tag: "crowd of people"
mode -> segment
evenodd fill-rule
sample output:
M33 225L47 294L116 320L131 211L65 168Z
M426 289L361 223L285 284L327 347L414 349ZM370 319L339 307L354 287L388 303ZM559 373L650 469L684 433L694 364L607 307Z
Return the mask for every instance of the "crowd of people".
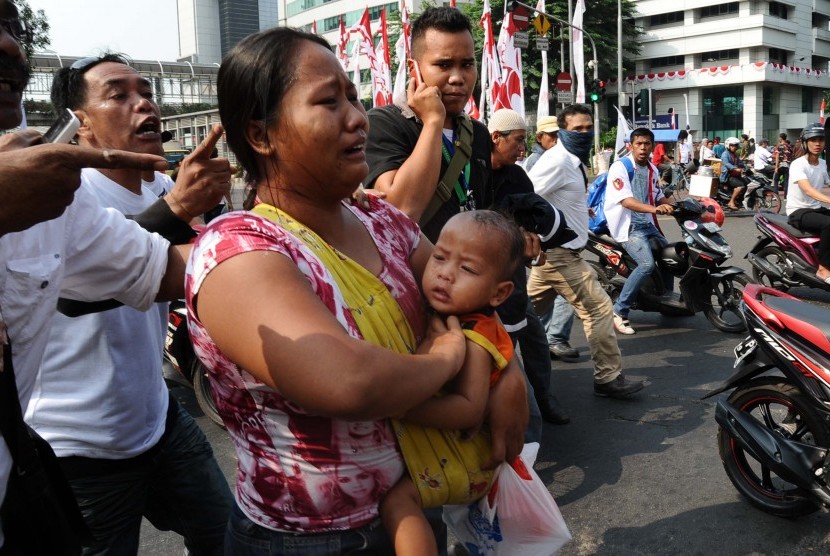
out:
M456 8L426 8L412 24L411 66L419 66L421 78L387 106L367 111L325 39L290 28L275 28L245 37L221 62L217 86L221 122L181 165L175 183L165 176L160 116L150 84L116 53L84 58L57 73L51 91L56 109L70 108L82 123L74 145L43 144L37 132L6 134L0 141L0 163L4 171L0 209L0 338L25 422L51 445L91 534L83 554L137 554L141 519L181 535L190 554L392 554L446 554L446 529L439 516L442 504L471 502L488 491L494 467L517 456L525 442L540 442L542 421L563 426L570 420L551 383L551 359L579 356L568 342L575 314L583 324L593 364L594 395L633 400L645 383L625 377L617 334L635 334L628 315L639 285L654 266L649 243L665 240L655 225L656 215L672 212L658 186L660 168L651 162L655 135L645 128L631 132L629 155L611 166L607 210L610 228L639 264L614 303L580 253L587 242L586 167L595 132L590 108L574 104L537 123L535 146L523 161L528 128L520 113L500 109L485 125L464 115L477 75L471 21ZM210 377L215 404L233 441L238 461L233 495L201 430L165 389L160 358L169 300L185 298L192 342ZM805 134L807 154L791 163L793 221L828 232L826 167L817 155L824 147L824 128ZM14 488L19 446L5 435L0 448L0 499L3 503L0 553L27 554L31 543L14 524L14 508L25 503ZM20 96L28 76L12 2L0 0L0 72ZM217 217L196 237L191 224L218 205L229 191L233 168L213 151L223 132L252 191L244 209ZM19 102L0 103L0 126L11 130L21 119ZM825 248L819 274L830 283L830 262ZM681 163L694 159L691 145L679 149ZM783 157L775 150L773 172L784 173ZM727 158L739 147L727 140Z

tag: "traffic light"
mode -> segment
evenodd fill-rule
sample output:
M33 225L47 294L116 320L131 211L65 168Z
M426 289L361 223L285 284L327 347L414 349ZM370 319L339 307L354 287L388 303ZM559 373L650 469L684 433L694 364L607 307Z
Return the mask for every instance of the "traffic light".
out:
M635 109L636 115L643 117L648 117L650 112L649 107L649 89L641 89L638 93L635 102Z
M607 82L601 79L598 83L598 89L600 101L604 99L606 95L606 88Z
M597 103L601 99L600 86L600 81L596 79L591 81L589 89L589 98L591 103Z

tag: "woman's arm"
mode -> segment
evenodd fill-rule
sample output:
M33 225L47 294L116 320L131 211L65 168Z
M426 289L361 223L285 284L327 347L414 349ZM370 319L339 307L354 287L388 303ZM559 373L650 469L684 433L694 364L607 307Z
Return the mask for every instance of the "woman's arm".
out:
M488 395L490 373L493 367L493 358L484 348L468 339L465 361L463 366L451 387L452 392L439 397L432 397L407 412L403 419L425 426L451 430L461 430L477 427L482 424Z
M310 288L307 279L287 257L274 252L254 251L237 255L222 262L206 276L194 304L198 317L216 344L229 359L309 412L321 415L354 420L374 420L407 411L436 392L458 372L464 360L465 339L456 318L451 317L446 325L437 319L432 320L422 355L402 355L350 336Z

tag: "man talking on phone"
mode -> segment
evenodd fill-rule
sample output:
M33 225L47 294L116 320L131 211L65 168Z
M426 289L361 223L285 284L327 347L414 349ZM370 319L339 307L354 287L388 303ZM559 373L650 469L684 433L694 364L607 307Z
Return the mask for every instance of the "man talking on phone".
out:
M162 157L150 154L58 144L36 145L40 138L31 131L0 141L0 156L0 325L5 375L15 378L21 410L27 410L59 295L87 301L113 298L139 309L149 309L155 299L175 299L183 294L184 261L190 249L172 245L159 235L148 233L116 212L103 209L88 192L79 188L82 167L111 168L165 169L166 163ZM20 43L31 37L10 0L0 0L0 79L9 86L0 95L0 128L15 128L21 121L20 103L30 73ZM20 501L6 498L13 463L5 438L0 444L0 501L4 506L0 545L4 554L29 554L39 539L22 538L10 522ZM225 191L222 185L202 183L197 190L183 192L172 211L203 212L217 203Z

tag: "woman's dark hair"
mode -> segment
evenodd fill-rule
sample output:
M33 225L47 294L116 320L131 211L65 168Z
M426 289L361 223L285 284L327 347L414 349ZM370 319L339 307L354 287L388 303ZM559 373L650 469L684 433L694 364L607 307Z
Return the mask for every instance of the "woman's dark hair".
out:
M450 33L468 32L472 35L472 31L470 21L468 17L458 9L449 7L428 7L422 12L420 16L413 21L411 29L411 42L414 59L420 52L420 46L428 29L433 29L441 32Z
M258 156L247 141L245 136L248 125L251 121L262 121L267 128L280 118L280 104L286 92L296 79L296 66L295 61L301 41L310 41L331 50L331 46L322 38L316 35L285 27L277 27L248 36L235 46L224 58L219 70L217 82L218 107L228 144L245 172L245 181L251 185L262 179L257 161ZM248 209L249 199L253 196L250 192L245 204Z

